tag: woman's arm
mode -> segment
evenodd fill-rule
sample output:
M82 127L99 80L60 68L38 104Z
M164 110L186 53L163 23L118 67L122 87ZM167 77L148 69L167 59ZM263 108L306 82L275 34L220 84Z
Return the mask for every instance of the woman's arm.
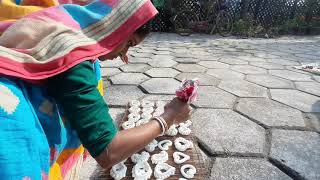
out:
M119 131L117 134L108 146L99 156L95 158L98 163L104 168L107 169L142 149L147 145L154 139L160 135L161 131L161 127L159 123L155 120L151 120L151 121L138 127L126 130Z

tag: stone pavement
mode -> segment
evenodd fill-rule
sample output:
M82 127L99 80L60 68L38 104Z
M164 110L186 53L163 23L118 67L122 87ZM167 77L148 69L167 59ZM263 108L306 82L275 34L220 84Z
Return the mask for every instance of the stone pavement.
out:
M130 59L131 64L125 65L120 61L114 61L104 62L102 71L107 84L105 98L111 108L111 114L118 121L124 111L124 106L130 99L170 100L173 96L176 88L183 78L200 78L199 98L197 102L192 105L195 109L192 119L194 123L194 132L210 169L210 179L225 180L251 179L255 180L274 179L304 179L313 180L320 179L320 77L294 69L293 66L314 62L320 62L320 37L284 37L277 39L247 39L225 38L203 35L193 35L189 37L182 37L175 34L167 34L154 33L143 44L131 49L129 53L132 57ZM92 159L85 163L80 179L98 178L100 171Z

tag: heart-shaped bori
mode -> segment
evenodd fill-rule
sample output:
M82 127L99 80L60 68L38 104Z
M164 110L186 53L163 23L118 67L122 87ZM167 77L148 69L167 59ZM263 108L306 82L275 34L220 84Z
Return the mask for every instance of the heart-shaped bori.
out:
M150 179L150 178L152 174L152 170L150 165L146 162L140 162L142 163L138 163L133 167L132 171L132 175L134 178L135 179Z
M174 144L176 149L180 151L187 151L185 150L189 149L193 148L193 143L190 141L182 137L180 137L176 139L175 140Z
M131 158L132 162L137 163L143 162L147 162L150 157L150 154L148 152L144 151L140 154L137 153L132 155Z
M127 168L123 162L121 162L117 164L112 167L110 171L110 176L117 180L119 180L127 176L126 175Z
M151 162L154 164L164 163L164 162L168 161L168 153L166 151L162 151L158 154L155 154L151 156Z
M172 142L169 140L162 140L164 141L160 141L158 144L159 149L161 149L163 151L167 151L169 148L169 146L172 146Z
M177 127L175 124L171 126L170 127L166 132L166 135L171 136L176 136L178 133L178 131L176 127Z
M150 143L144 148L149 152L153 152L157 146L158 145L158 141L154 139L151 143Z
M173 154L174 162L177 164L181 164L189 160L190 158L190 156L181 152L174 152Z
M182 175L186 178L189 179L194 178L194 176L196 173L196 169L193 165L187 164L185 165L183 165L180 170Z
M158 179L166 179L175 174L175 167L171 166L166 163L160 163L156 165L154 172L154 176Z

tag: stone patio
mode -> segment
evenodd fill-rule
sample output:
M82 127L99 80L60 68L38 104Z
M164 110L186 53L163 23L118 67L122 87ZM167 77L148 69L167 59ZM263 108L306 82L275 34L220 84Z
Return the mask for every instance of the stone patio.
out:
M210 169L210 180L262 180L269 179L276 180L297 179L320 180L320 77L292 68L298 65L314 62L320 63L320 37L284 37L276 39L239 39L231 37L225 38L203 35L194 35L187 37L183 37L173 34L154 33L140 45L131 49L129 53L131 64L125 65L119 60L104 62L102 72L108 87L105 87L105 100L109 103L111 116L117 121L121 119L126 102L132 99L167 100L172 99L175 89L183 79L196 77L200 78L199 100L191 105L195 108L192 118L194 125L194 133ZM82 168L80 179L95 179L101 177L101 170L91 157Z

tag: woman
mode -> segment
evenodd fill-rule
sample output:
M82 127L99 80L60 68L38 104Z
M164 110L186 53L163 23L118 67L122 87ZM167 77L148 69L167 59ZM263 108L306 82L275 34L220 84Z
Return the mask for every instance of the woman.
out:
M168 127L173 124L185 121L188 117L190 110L188 105L178 99L174 99L166 105L165 112L159 117L144 125L128 130L118 132L108 112L108 107L101 96L102 89L97 58L101 60L111 60L119 57L128 64L127 52L129 48L140 43L149 32L145 24L158 13L149 0L108 0L94 1L84 6L72 4L66 4L58 6L57 1L52 0L34 1L17 1L3 0L0 7L0 28L1 32L0 41L0 173L1 179L62 179L70 176L70 170L83 153L83 145L102 167L107 169L143 148L165 130L164 125ZM31 6L34 2L37 6Z

